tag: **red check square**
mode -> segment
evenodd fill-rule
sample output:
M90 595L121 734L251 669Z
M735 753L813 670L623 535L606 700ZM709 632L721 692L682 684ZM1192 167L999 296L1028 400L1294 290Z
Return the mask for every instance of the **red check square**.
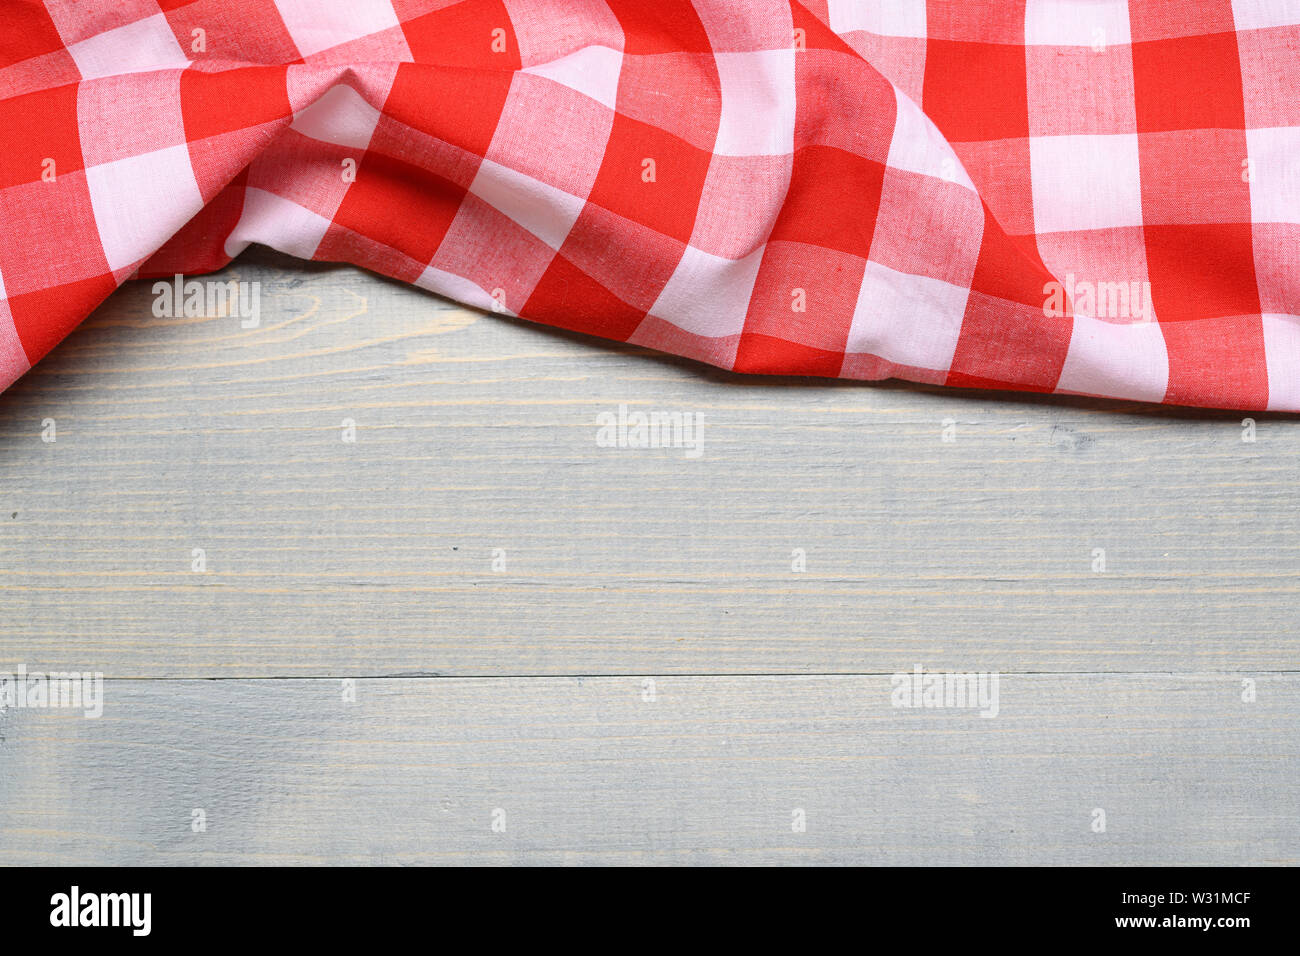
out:
M809 146L796 153L790 183L785 202L773 228L771 238L815 245L852 254L866 260L875 230L885 172L885 165L833 147Z
M5 143L0 152L0 189L17 184L38 182L45 174L56 176L82 169L83 159L77 116L78 87L73 84L48 90L36 91L0 100L0 129L5 130Z
M931 39L927 45L922 107L948 139L953 143L1028 137L1029 133L1028 102L1025 50L1021 46L996 43L959 42Z
M1132 49L1138 131L1143 133L1195 129L1245 129L1245 119L1241 73L1236 36L1232 33L1215 34L1134 43Z

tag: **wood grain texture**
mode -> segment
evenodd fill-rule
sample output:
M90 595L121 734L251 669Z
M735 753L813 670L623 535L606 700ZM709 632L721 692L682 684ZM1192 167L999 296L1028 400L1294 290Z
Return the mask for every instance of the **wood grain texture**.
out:
M0 402L0 664L99 670L113 677L611 674L878 673L912 666L1015 671L1290 670L1300 661L1300 510L1293 507L1300 468L1300 430L1291 418L1259 415L1255 442L1243 442L1242 415L897 385L749 378L457 307L353 269L298 264L265 253L230 270L262 285L262 327L245 331L236 318L154 319L148 283L127 286ZM599 448L596 416L628 407L704 415L703 456L691 461L681 449ZM207 573L191 573L192 548L206 550ZM44 419L56 420L57 442L41 442ZM805 549L807 572L791 572L794 549ZM356 443L342 442L344 419L356 420ZM1106 572L1092 570L1096 548L1105 549ZM496 548L505 550L505 571L492 571Z
M680 360L471 311L349 268L302 264L262 251L227 272L262 284L262 325L244 330L233 316L155 319L149 284L129 284L0 401L0 669L100 671L107 675L104 718L19 708L0 713L0 863L826 862L831 863L1298 863L1299 712L1300 434L1295 417L1255 415L1253 441L1239 414L898 385L739 377ZM888 675L920 665L932 670L1001 671L1001 714L893 709ZM600 447L597 416L620 408L703 415L703 452ZM357 703L341 701L340 679L356 679ZM207 832L190 830L194 807L207 811ZM1257 681L1257 701L1241 700L1243 677ZM506 832L492 832L492 810L506 811ZM806 812L807 832L791 831L793 810ZM206 571L190 570L194 548L205 550ZM1107 812L1106 833L1091 830L1095 809Z
M82 863L642 863L1177 864L1298 863L1300 854L1294 810L1300 801L1299 675L1262 678L1255 703L1242 703L1240 681L1220 675L1013 675L1002 678L999 716L987 720L970 711L895 709L888 677L662 677L649 701L643 681L629 678L422 679L357 681L355 704L342 703L339 680L112 681L102 718L93 721L62 711L10 710L0 721L0 751L10 771L0 775L0 864L70 861ZM191 828L195 807L206 812L206 832ZM1105 810L1105 832L1092 829L1096 809ZM504 833L492 830L494 811L504 811ZM806 831L794 830L795 810L803 810Z

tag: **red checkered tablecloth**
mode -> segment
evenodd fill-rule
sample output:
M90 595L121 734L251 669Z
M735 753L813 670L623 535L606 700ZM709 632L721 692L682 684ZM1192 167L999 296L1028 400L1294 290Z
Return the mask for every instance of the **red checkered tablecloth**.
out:
M477 307L678 354L737 371L922 382L1248 409L1300 410L1300 0L375 0L0 0L0 388L19 378L127 278L209 273L255 242L307 259L350 262Z

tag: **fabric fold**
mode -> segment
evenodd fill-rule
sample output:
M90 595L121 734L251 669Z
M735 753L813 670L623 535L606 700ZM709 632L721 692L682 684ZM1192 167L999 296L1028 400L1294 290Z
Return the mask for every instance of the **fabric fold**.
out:
M111 5L23 0L0 47L0 388L22 376L124 280L214 272L255 242L307 260L349 262L475 307L689 357L740 373L882 379L1243 409L1300 411L1300 7L1257 0L1023 0L1019 2L604 0L133 0Z

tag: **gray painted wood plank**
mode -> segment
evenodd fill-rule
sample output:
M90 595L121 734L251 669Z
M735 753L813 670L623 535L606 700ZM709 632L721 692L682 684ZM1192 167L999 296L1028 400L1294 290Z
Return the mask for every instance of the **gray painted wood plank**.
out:
M297 264L266 253L237 263L227 274L262 282L262 326L244 330L233 316L155 319L148 283L130 283L0 401L0 667L95 669L116 677L405 675L875 673L913 665L1037 672L1294 670L1300 660L1300 511L1293 505L1300 471L1300 431L1293 417L1258 416L1253 443L1236 414L905 386L737 377L691 363L463 309L350 268ZM620 407L704 415L702 457L690 460L682 449L600 448L596 418ZM206 572L190 570L195 548L205 551ZM56 421L56 442L42 442L44 420ZM796 548L806 552L806 572L791 571ZM356 421L356 442L344 442L344 419Z
M649 691L640 678L418 679L356 681L356 703L344 703L339 680L108 681L103 717L90 720L66 710L11 709L0 718L0 863L613 863L1296 864L1300 859L1299 674L1259 677L1254 702L1243 702L1240 675L1080 675L1001 675L998 715L990 720L969 709L896 709L889 677L659 677ZM206 831L193 829L193 809L205 811ZM504 812L504 833L491 826L497 810ZM1099 808L1105 812L1104 832L1093 829ZM806 830L793 826L802 809Z

